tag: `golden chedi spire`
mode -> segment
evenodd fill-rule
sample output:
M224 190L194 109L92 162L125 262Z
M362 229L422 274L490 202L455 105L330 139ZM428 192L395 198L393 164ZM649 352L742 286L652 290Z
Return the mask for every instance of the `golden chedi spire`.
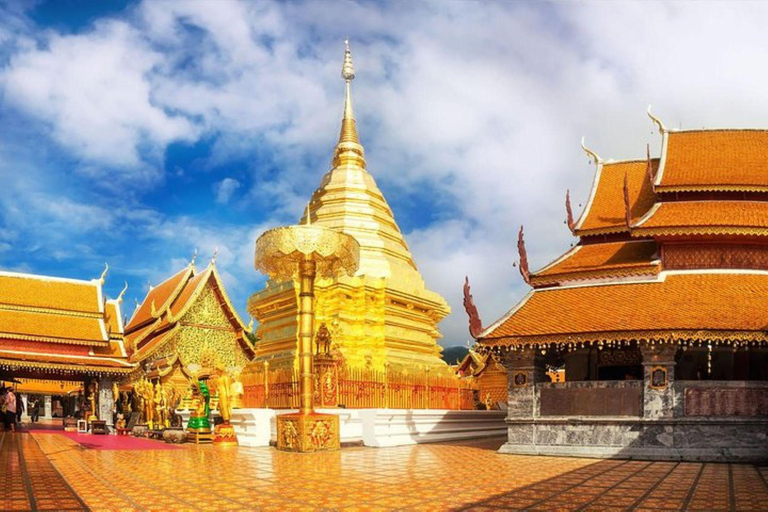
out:
M364 151L358 137L352 104L351 91L351 83L355 76L351 53L348 38L345 42L345 55L341 75L345 82L345 100L343 117L339 141L334 152L331 166L336 167L347 163L358 165L365 169Z
M370 365L381 370L390 363L392 371L399 367L414 372L424 372L424 368L448 368L440 358L438 322L451 311L442 296L427 289L391 209L371 174L367 171L363 148L357 132L351 94L351 82L356 77L349 45L345 40L345 51L341 75L345 82L345 99L339 139L333 153L331 169L326 172L314 193L300 221L340 231L354 237L360 245L359 269L354 277L346 276L333 280L319 280L316 284L316 322L335 326L334 342L347 365L357 366ZM259 322L259 335L261 340L256 348L258 360L270 360L271 364L282 365L294 362L297 331L294 290L291 283L270 283L264 290L253 295L249 301L249 311Z

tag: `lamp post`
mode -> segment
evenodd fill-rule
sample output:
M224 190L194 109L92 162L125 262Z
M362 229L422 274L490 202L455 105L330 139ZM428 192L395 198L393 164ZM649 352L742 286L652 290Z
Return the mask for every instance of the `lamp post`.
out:
M316 278L333 278L345 274L352 276L357 270L359 262L359 244L352 236L330 229L307 224L276 228L263 233L256 242L255 261L256 269L279 281L295 279L299 282L299 323L298 342L300 381L300 408L297 414L278 415L277 420L277 449L289 451L308 452L338 449L340 445L339 416L315 413L313 408L314 382L312 363L312 341L314 333L314 283Z

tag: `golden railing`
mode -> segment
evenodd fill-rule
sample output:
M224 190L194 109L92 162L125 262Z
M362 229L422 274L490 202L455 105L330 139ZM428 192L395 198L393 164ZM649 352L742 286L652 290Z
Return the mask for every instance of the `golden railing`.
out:
M432 375L427 371L416 373L407 373L388 370L380 371L363 368L347 368L339 370L338 385L339 406L349 408L435 409L469 410L475 408L474 385L471 381L450 376ZM244 388L243 406L247 408L257 408L294 409L299 407L299 379L298 370L283 370L257 371L241 376Z

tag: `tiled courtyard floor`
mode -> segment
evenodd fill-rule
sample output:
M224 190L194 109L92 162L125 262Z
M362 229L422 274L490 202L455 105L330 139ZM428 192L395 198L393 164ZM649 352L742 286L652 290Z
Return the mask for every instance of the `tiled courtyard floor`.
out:
M94 448L85 435L82 443L61 433L0 434L0 489L3 494L0 509L95 510L241 510L246 509L281 510L336 509L365 510L445 510L450 509L511 510L768 510L768 467L744 465L624 461L502 455L495 452L502 440L387 448L346 448L339 452L319 454L290 454L267 448L249 448L184 445L181 449L162 450L146 449L137 451Z

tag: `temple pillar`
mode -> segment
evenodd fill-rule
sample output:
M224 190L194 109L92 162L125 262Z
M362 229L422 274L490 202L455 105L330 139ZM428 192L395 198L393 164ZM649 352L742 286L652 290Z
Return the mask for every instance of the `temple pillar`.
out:
M644 378L643 409L643 417L648 418L670 418L674 416L674 405L675 355L677 351L677 344L642 344L640 348L643 356Z
M97 406L99 419L106 421L108 426L113 426L113 409L114 399L112 389L113 379L109 377L101 377L98 382L98 401Z
M536 391L536 383L548 380L544 366L534 349L525 349L509 351L502 360L507 370L508 396L508 408L506 421L508 433L507 443L498 450L503 453L519 453L528 449L535 444L535 429L534 420L539 414L539 402Z
M535 383L547 381L545 369L537 357L535 349L525 349L507 352L503 363L507 369L508 397L508 418L529 418L539 416L538 403L536 396Z
M28 398L28 394L25 393L20 395L20 399L23 405L23 413L22 417L28 419L30 415L29 412L28 405L29 401Z
M45 395L44 398L44 410L43 419L47 419L48 420L52 419L52 399L51 395Z

